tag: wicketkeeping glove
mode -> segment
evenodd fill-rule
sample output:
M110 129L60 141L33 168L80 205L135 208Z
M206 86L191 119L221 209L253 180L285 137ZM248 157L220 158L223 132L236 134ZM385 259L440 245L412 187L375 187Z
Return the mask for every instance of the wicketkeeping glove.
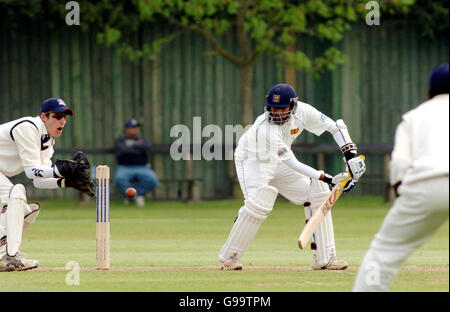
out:
M90 174L90 164L86 156L83 151L78 151L72 160L56 160L55 167L58 172L63 178L59 183L61 187L71 187L76 189L92 197L95 195L95 186Z
M73 160L78 163L81 164L86 164L90 169L90 164L87 158L87 157L84 152L80 151L78 151L74 156Z
M90 166L89 162L86 156L83 152L79 151L74 156L73 160L56 160L54 168L54 173L55 177L66 178L74 178L80 175L86 175L85 172L89 172Z
M93 182L91 178L87 178L82 176L81 177L73 179L71 178L67 178L63 179L63 182L65 187L70 187L78 190L90 196L90 197L94 197L95 195L95 187Z
M85 164L79 163L73 160L56 160L54 168L54 173L55 177L64 178L70 178L78 176L81 172L85 171L89 171L90 167L89 164Z

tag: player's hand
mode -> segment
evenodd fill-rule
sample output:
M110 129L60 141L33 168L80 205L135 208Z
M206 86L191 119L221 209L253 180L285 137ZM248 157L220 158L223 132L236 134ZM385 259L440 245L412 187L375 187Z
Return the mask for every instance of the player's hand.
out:
M346 192L350 192L356 185L356 181L350 177L349 173L347 172L342 172L334 176L324 173L323 176L324 176L322 180L327 183L331 185L333 187L337 184L346 181L344 185L343 186L343 191Z
M54 173L55 177L66 178L71 178L79 176L83 171L89 171L90 166L89 164L85 164L79 163L73 160L56 160L54 168Z
M346 159L347 169L350 173L352 178L356 181L358 181L362 175L363 175L366 170L366 166L364 161L365 157L362 155L358 156L356 156L350 159Z
M55 162L54 173L55 177L68 178L75 178L81 176L86 176L86 175L90 176L90 164L84 152L78 151L72 160L58 160Z
M349 191L353 190L356 185L357 181L356 181L352 178L350 178L346 183L343 188L343 192L351 192Z

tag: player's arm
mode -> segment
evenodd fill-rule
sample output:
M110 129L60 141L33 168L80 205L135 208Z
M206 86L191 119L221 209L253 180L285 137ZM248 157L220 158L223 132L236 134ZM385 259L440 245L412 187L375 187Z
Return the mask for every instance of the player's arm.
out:
M147 152L151 145L149 141L145 139L141 139L139 140L138 140L135 146L140 150L146 152Z
M366 166L363 158L357 155L357 146L352 140L349 134L347 127L342 119L340 119L335 122L329 122L329 126L327 131L330 132L341 150L348 168L353 179L357 180L363 175L366 170Z
M351 139L346 126L342 120L337 120L336 122L319 111L310 105L303 102L301 109L297 111L301 114L300 118L303 120L305 129L317 135L321 135L325 131L330 132L343 153L345 161L352 177L356 182L362 175L366 169L364 161L361 157L357 155L357 148L355 143Z
M321 170L317 170L309 166L298 161L292 153L289 158L281 161L292 169L296 171L313 179L320 180L332 186L333 186L349 177L348 173L344 172L337 174L339 175L332 176L328 174ZM353 189L356 183L353 179L349 179L348 183L344 187L344 192L348 192Z
M53 167L49 167L38 165L34 165L26 167L24 169L26 176L31 179L48 178L64 178L73 177L79 175L82 170L87 169L84 165L79 164L71 160L57 160Z
M307 176L313 179L320 180L323 173L323 172L317 170L297 160L297 158L292 154L290 154L288 158L282 160L282 162L293 170L299 173Z
M398 188L402 182L411 162L411 158L410 141L411 139L408 134L408 124L403 120L397 127L395 135L395 142L393 150L391 155L390 168L390 183L394 188L395 193L398 198Z
M90 176L90 165L85 154L82 152L77 152L72 160L57 160L54 167L36 166L31 166L24 168L26 174L28 178L32 179L35 187L41 189L51 189L71 187L87 194L92 197L94 194L94 184Z

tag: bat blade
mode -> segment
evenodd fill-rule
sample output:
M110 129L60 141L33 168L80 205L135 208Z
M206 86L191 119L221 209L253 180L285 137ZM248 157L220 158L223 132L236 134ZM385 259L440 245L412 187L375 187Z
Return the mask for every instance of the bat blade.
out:
M351 177L349 172L349 178L342 181L334 186L329 196L309 220L302 231L299 237L298 241L298 245L300 249L304 249L311 238L314 232L317 228L326 215L331 209L334 204L343 192L343 188ZM361 159L365 160L365 155L360 155Z
M316 211L305 226L300 235L298 239L298 245L300 249L304 249L308 243L312 236L314 232L317 228L326 215L331 209L331 208L343 192L343 187L348 179L344 181L335 185L332 190L329 196L320 207Z

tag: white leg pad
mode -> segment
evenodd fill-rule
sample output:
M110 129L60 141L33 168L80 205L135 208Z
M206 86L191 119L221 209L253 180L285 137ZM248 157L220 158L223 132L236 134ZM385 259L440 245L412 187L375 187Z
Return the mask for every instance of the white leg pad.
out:
M316 249L315 255L317 263L322 266L322 265L326 265L330 261L331 257L336 256L335 245L334 232L332 220L332 215L330 210L314 232L314 241ZM310 208L313 214L323 203L328 197L330 193L329 187L323 182L319 181L313 181L311 187L312 191L309 200L310 204L311 202Z
M258 189L249 197L247 199L244 206L240 208L238 216L232 228L228 238L221 250L219 254L219 261L224 262L230 259L240 260L248 246L253 239L262 223L271 211L278 194L277 189L271 186L266 186Z
M23 231L24 231L32 225L35 221L40 212L40 207L39 203L34 203L36 202L28 204L25 208L25 211L23 227Z
M26 192L25 187L21 184L17 184L11 189L6 214L6 232L7 240L6 249L9 256L14 256L19 250L22 239L23 227L25 212L26 207L28 206L26 200Z

